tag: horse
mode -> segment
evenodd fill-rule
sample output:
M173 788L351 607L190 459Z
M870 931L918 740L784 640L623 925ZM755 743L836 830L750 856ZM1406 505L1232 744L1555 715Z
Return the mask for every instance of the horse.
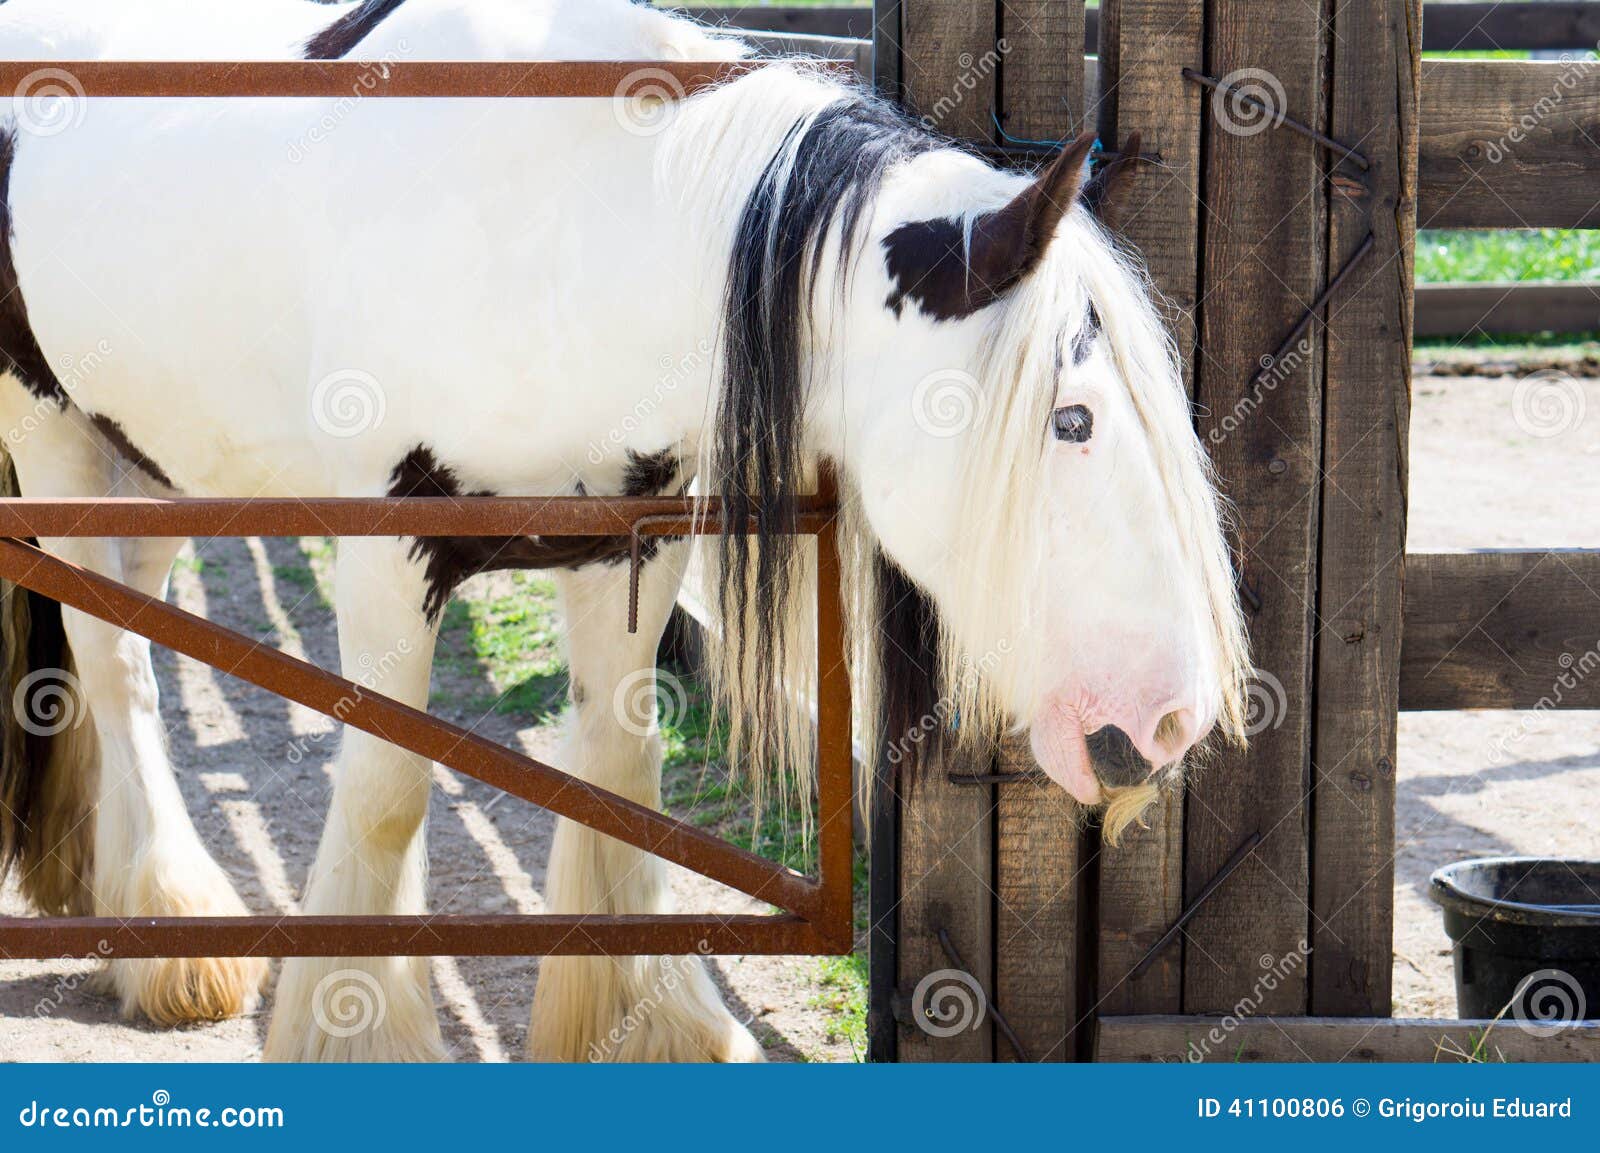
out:
M337 547L336 608L343 674L424 709L439 614L463 578L502 567L553 570L560 591L572 705L563 768L633 800L660 807L661 752L650 698L641 721L613 707L620 685L653 684L655 650L692 560L713 624L708 679L730 725L729 758L758 787L809 788L813 552L795 540L796 503L825 465L836 476L850 677L875 755L886 750L902 790L945 748L1024 730L1041 769L1085 807L1105 805L1109 835L1128 825L1213 733L1240 741L1248 664L1225 522L1154 289L1106 224L1127 168L1088 173L1093 136L1078 137L1036 174L1004 171L850 82L807 63L776 63L676 101L632 89L611 100L95 100L17 109L0 136L0 418L20 492L31 497L716 495L723 503L717 534L648 549L629 633L627 540L347 538ZM164 748L148 641L20 592L12 597L0 852L43 913L236 916L246 909L186 815ZM83 0L84 22L39 55L226 57L296 52L318 58L732 60L747 50L714 30L622 0L371 0L330 10L301 0L256 0L167 36L152 27L96 38L96 10L192 11L182 0ZM529 1049L536 1060L760 1060L761 1047L723 1005L701 957L546 958L534 989ZM306 914L417 914L426 910L427 761L349 728L337 753L333 798L301 906ZM264 1055L277 1060L435 1060L444 1054L426 971L418 958L289 958L278 981ZM547 904L556 913L670 912L666 865L649 854L562 819L549 862ZM125 1013L165 1023L224 1018L253 1006L266 972L256 959L111 960L108 974ZM160 597L181 541L40 539L45 550ZM388 1009L374 1029L319 1029L330 975L363 971ZM45 669L63 674L84 723L41 739L25 689ZM8 0L5 19L39 4Z

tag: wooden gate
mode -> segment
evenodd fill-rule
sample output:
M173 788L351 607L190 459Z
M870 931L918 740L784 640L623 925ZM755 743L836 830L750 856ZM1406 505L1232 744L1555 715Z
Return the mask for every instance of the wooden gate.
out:
M1206 766L1116 850L1076 830L1069 800L1032 773L1025 746L940 770L912 793L880 775L874 841L872 1053L878 1060L1343 1058L1346 1054L1415 1059L1423 1034L1390 1016L1398 710L1542 707L1577 652L1597 651L1600 556L1583 552L1405 556L1414 229L1419 215L1435 227L1593 226L1600 62L1423 61L1421 0L1352 0L1329 7L1232 0L1101 0L1095 59L1085 61L1083 0L879 0L875 27L878 88L989 152L1035 163L1088 124L1108 146L1139 130L1145 155L1121 224L1168 301L1202 435L1237 514L1236 545L1253 654L1251 749ZM923 1021L928 983L953 974L978 991L990 1012L957 1034ZM1548 1044L1517 1037L1517 1057L1600 1054L1597 1030L1580 1026ZM1251 1018L1228 1046L1198 1047L1194 1039L1226 1014ZM1600 707L1600 677L1560 694L1560 708Z

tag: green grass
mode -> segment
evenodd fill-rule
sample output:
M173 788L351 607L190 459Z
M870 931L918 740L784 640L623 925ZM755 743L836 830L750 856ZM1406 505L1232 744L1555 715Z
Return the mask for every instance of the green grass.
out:
M1427 230L1417 233L1416 278L1418 283L1525 281L1533 280L1572 281L1600 279L1600 231L1543 229L1519 231L1451 231Z
M462 703L470 710L524 716L537 725L556 718L565 706L568 674L559 652L554 584L546 578L521 572L511 574L511 592L489 599L456 599L448 605L441 626L441 659L466 676L477 675L487 679L492 693Z

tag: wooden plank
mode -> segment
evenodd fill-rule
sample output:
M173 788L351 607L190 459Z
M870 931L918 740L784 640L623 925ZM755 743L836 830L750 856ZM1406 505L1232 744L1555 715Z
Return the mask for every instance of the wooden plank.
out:
M1600 68L1588 61L1430 61L1423 64L1418 226L1424 228L1600 228L1600 114Z
M1197 389L1201 425L1225 490L1236 506L1243 577L1259 606L1250 618L1253 659L1273 704L1244 754L1229 750L1190 782L1186 816L1185 899L1192 899L1252 832L1263 837L1258 848L1190 924L1184 969L1184 1010L1227 1012L1247 990L1262 956L1284 957L1300 949L1307 927L1309 875L1307 782L1310 750L1311 619L1316 585L1322 402L1319 341L1275 368L1270 389L1253 384L1262 356L1277 347L1325 284L1327 231L1321 155L1310 141L1271 130L1269 117L1241 121L1225 102L1208 98L1202 251L1203 293ZM1312 124L1323 122L1326 54L1318 8L1216 0L1208 7L1209 72L1259 84L1285 112ZM1296 1014L1306 1011L1307 979L1302 965L1266 994L1260 1011Z
M1391 1012L1394 832L1402 580L1406 525L1417 131L1421 0L1347 0L1335 12L1330 124L1335 139L1358 140L1372 167L1365 173L1366 195L1356 197L1330 186L1330 256L1342 262L1371 236L1374 245L1328 311L1312 771L1312 884L1310 1012L1316 1016L1384 1017Z
M1600 1022L1573 1023L1547 1035L1521 1029L1514 1021L1414 1020L1341 1018L1248 1017L1236 1019L1190 1016L1102 1017L1097 1026L1096 1060L1110 1062L1375 1062L1460 1063L1471 1057L1484 1063L1600 1061Z
M1500 49L1588 49L1600 41L1600 6L1592 2L1558 3L1541 1L1530 3L1428 3L1424 8L1423 47L1425 51L1480 51Z
M992 111L995 107L1000 54L997 45L995 6L963 0L901 0L901 78L905 102L917 115L946 135L985 142L993 141Z
M1075 803L1061 788L1049 783L1001 785L998 796L995 998L1034 1060L1063 1061L1077 1059L1080 881L1083 864ZM1008 135L1032 140L1067 140L1082 130L1084 118L1083 0L1009 0L999 7L998 35L1005 48L1000 72L998 117ZM1001 745L1001 772L1026 771L1035 766L1026 738L1010 738ZM995 1056L1009 1060L1015 1055L1009 1045L999 1044Z
M988 994L994 987L995 787L990 785L972 786L950 783L949 773L987 773L995 764L990 756L961 763L932 763L918 787L902 792L900 811L900 893L898 913L898 997L902 1021L898 1037L899 1061L990 1061L995 1056L995 1030L987 1017L978 1027L942 1037L919 1024L912 999L920 983L957 968L943 950L937 933L943 928L966 964L966 973ZM998 63L994 6L962 0L901 0L901 72L908 108L946 133L989 142ZM931 997L938 984L924 986Z
M1122 143L1130 131L1142 132L1142 151L1159 155L1161 164L1143 166L1129 185L1121 230L1141 254L1167 305L1167 318L1184 358L1185 383L1193 395L1200 206L1193 190L1199 187L1203 91L1197 86L1173 84L1183 67L1204 67L1204 21L1201 7L1186 0L1108 0L1102 10L1101 73L1108 77L1098 111L1102 140ZM1097 1003L1099 1011L1113 1013L1175 1012L1181 1008L1183 944L1175 941L1136 981L1129 978L1133 968L1180 914L1183 902L1183 795L1181 789L1167 794L1148 816L1148 829L1131 829L1118 848L1101 847L1098 863Z
M1600 330L1600 285L1577 282L1523 282L1511 283L1418 285L1416 289L1416 337L1442 337L1469 334L1579 333Z
M1399 704L1405 710L1600 708L1600 596L1600 551L1503 551L1408 555Z
M1080 881L1084 861L1073 800L1055 783L1042 779L999 786L996 874L996 926L994 999L1018 1034L1031 1061L1072 1061L1078 1056ZM1027 772L1035 768L1027 737L1010 737L1001 745L1000 772ZM996 1045L997 1059L1016 1060L1014 1049L1003 1040Z

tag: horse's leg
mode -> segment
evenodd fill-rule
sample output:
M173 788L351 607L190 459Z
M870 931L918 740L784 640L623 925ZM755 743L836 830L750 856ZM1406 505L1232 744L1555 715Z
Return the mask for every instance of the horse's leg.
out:
M681 580L685 545L665 545L641 574L637 634L627 634L628 566L595 566L561 577L567 653L575 705L565 768L589 781L650 807L660 807L661 747L655 728L654 679L655 655ZM763 1059L761 1047L724 1007L701 957L549 957L541 962L530 1031L530 1053L536 1059L574 1061L746 1061ZM548 873L547 900L554 913L661 914L673 911L667 866L658 858L564 818L558 822Z
M73 609L62 609L61 619L79 700L90 714L97 756L63 764L63 750L86 747L81 737L62 745L74 730L57 733L50 763L47 802L59 806L76 793L92 805L92 839L78 848L67 842L91 830L90 822L63 830L54 854L57 863L93 857L86 892L66 899L69 905L114 917L240 915L247 912L228 879L204 847L188 815L168 759L149 640ZM134 471L79 413L33 402L14 381L6 381L0 415L27 432L10 445L23 494L41 498L161 495L165 489ZM141 1012L160 1023L215 1019L242 1013L252 1006L267 968L261 959L181 959L112 960L107 976L126 1016ZM45 550L156 597L162 597L181 539L63 539L41 540ZM45 829L51 828L52 814L41 814Z
M333 798L302 908L307 915L417 914L425 911L426 857L424 822L430 790L430 761L347 726L336 761ZM296 958L284 962L265 1050L270 1060L416 1061L441 1059L444 1052L423 958ZM344 676L368 690L425 709L436 633L423 614L425 584L423 568L408 557L410 542L388 538L346 538L339 543L335 576L340 655Z

